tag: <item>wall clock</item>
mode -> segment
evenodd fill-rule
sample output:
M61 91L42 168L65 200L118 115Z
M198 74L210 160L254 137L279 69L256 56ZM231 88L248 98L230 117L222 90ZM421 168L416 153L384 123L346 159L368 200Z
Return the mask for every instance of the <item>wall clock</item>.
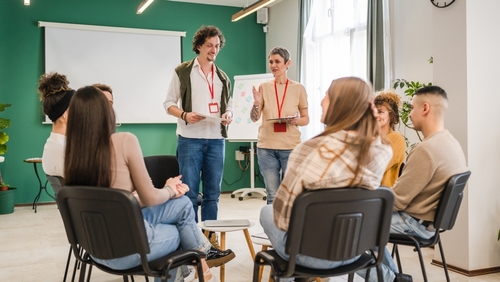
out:
M440 8L444 8L449 6L455 2L455 0L430 0L431 3L436 7Z

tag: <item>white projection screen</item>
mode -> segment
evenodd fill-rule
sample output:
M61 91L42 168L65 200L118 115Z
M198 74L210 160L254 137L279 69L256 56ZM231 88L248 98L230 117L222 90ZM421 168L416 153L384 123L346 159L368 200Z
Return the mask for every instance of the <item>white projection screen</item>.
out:
M181 37L186 36L184 32L110 27L41 22L38 25L45 28L45 71L65 74L70 82L70 87L76 90L80 87L97 83L103 83L109 85L113 89L114 105L118 123L176 123L176 118L167 114L164 109L163 105L174 68L181 63ZM46 118L45 122L51 122Z

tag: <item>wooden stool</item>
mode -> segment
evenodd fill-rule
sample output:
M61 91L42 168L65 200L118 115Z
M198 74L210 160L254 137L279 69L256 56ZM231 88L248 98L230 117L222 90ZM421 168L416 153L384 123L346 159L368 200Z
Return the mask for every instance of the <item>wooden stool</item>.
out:
M253 243L258 245L262 245L261 251L266 251L269 247L273 247L272 246L271 242L267 239L256 237L252 236L251 238ZM259 270L259 274L258 281L260 282L262 278L263 271L263 267L265 266L260 266ZM273 282L271 273L269 276L269 282ZM321 282L321 278L317 277L316 278L316 282Z
M271 242L267 239L256 237L254 237L253 234L251 238L253 243L258 245L262 245L261 251L266 251L269 247L273 247L272 246ZM262 279L262 277L264 266L260 266L259 270L259 274L258 281L260 282ZM269 278L269 282L272 282L272 277L270 274Z
M252 259L252 261L255 257L255 252L250 237L248 229L256 224L254 222L250 222L250 225L246 226L214 227L206 227L204 222L198 222L198 226L204 230L204 234L208 237L210 231L215 232L220 232L220 245L222 250L226 250L226 241L225 243L226 236L226 232L229 232L242 230L244 234ZM220 281L223 282L225 281L225 264L220 265Z

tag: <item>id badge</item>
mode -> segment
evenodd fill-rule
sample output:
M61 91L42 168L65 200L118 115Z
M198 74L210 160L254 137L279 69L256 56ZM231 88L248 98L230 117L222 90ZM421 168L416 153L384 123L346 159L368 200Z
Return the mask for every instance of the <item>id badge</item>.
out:
M209 112L212 113L219 113L219 106L217 102L212 102L214 103L209 103Z
M286 132L286 125L288 124L284 123L274 123L274 132Z

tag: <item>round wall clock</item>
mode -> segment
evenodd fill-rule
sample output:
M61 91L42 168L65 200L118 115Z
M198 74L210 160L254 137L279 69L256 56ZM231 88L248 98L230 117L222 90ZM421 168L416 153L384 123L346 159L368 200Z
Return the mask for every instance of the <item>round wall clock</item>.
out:
M431 3L436 7L440 8L444 8L449 6L455 2L455 0L430 0Z

